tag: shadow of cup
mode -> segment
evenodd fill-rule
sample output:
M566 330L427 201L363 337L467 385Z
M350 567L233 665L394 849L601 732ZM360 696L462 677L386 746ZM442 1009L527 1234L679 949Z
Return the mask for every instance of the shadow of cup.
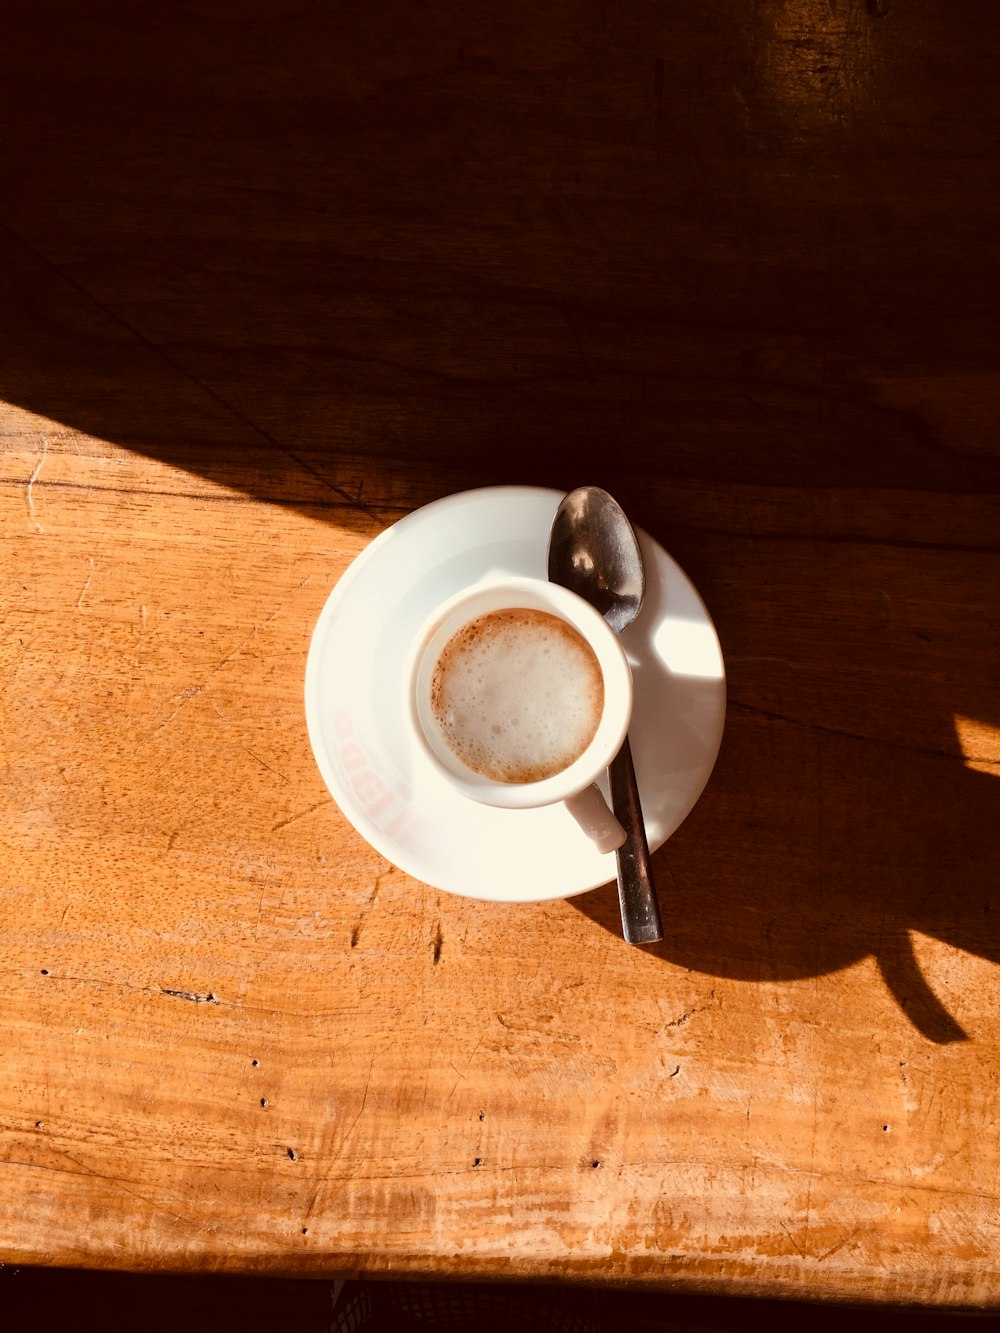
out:
M729 634L727 729L716 768L698 803L652 858L664 925L664 941L645 948L650 955L709 975L767 982L822 976L875 957L884 982L909 1020L927 1039L941 1044L966 1038L962 1026L946 1011L920 972L910 932L925 934L982 957L1000 962L1000 941L992 905L1000 871L1000 849L988 831L997 825L1000 785L993 774L967 767L953 722L956 703L975 715L990 714L989 690L955 672L951 690L938 671L919 671L924 634L910 655L914 664L901 683L901 652L890 642L873 650L863 667L863 696L848 698L849 685L861 670L850 656L851 628L831 614L797 626L790 610L794 594L772 584L749 605L746 585L729 594L717 575L713 589L724 643ZM684 739L691 718L660 718L632 737L647 777L640 785L651 831L659 829L664 797L648 781L656 769L650 751ZM571 901L578 910L616 935L622 933L614 884ZM656 695L658 667L644 649L636 665L636 692ZM947 572L937 590L927 588L926 571L912 571L928 599L947 595ZM779 709L791 673L797 689L787 713ZM845 716L851 710L868 734L852 732ZM659 636L657 627L646 631L645 650ZM916 719L907 739L907 715Z

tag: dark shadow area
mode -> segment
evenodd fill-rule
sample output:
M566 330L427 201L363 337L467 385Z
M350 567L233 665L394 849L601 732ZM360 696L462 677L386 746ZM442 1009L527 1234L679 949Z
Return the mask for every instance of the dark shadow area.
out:
M638 4L627 15L563 4L330 5L246 0L144 8L118 1L39 0L5 15L0 117L0 398L48 420L37 427L48 452L121 446L254 497L330 516L361 510L374 529L418 503L478 484L604 485L685 565L713 611L729 667L730 713L719 769L697 808L656 859L669 935L660 956L710 974L775 980L821 974L874 954L896 1000L928 1039L946 1043L963 1033L921 977L908 932L917 931L998 962L997 776L964 768L954 715L998 726L995 589L985 585L996 544L973 500L1000 487L995 428L1000 336L1000 200L985 171L1000 143L1000 106L989 48L976 35L994 16L985 0L952 17L935 5L848 6L804 35L780 28L777 8L738 4L712 23L699 5ZM618 931L614 891L578 899L580 910ZM827 540L830 564L801 573L796 542Z
M689 819L652 860L666 933L663 943L645 947L647 952L683 967L718 976L773 981L822 975L874 956L885 983L907 1017L926 1038L940 1044L968 1036L921 973L909 931L916 931L995 962L1000 961L1000 943L995 912L998 858L986 831L996 827L1000 806L997 778L970 772L955 774L958 764L928 757L902 772L897 761L871 765L868 742L823 739L824 749L841 751L822 777L824 819L840 829L846 842L817 849L814 812L801 789L788 791L785 803L809 819L777 841L769 820L759 818L760 791L746 790L735 800L741 752L751 784L761 762L748 751L769 744L765 727L742 716L738 706L731 710L718 773ZM571 901L579 910L618 936L621 932L617 892L613 885ZM800 748L790 764L816 767L816 737L812 729L776 724L784 742ZM940 871L943 845L955 843L948 871ZM926 850L929 837L941 839L933 853Z
M594 1333L742 1333L765 1326L781 1333L808 1327L821 1333L849 1325L864 1330L899 1329L901 1333L975 1325L979 1318L996 1318L991 1311L946 1311L819 1304L802 1302L535 1284L418 1283L383 1280L372 1282L299 1281L279 1278L200 1277L92 1272L61 1269L7 1268L0 1271L0 1287L7 1333L112 1333L140 1327L147 1333L217 1333L221 1329L266 1333L277 1328L294 1333L339 1333L343 1329L396 1333L413 1328L456 1330L539 1329Z
M710 597L727 661L729 708L719 763L697 807L653 859L665 926L665 940L647 951L681 966L714 975L768 981L817 976L874 956L888 990L915 1027L932 1042L947 1043L968 1036L922 975L912 931L997 963L1000 959L998 914L1000 777L977 738L1000 727L997 699L998 627L990 558L971 532L955 532L948 550L938 520L927 521L927 542L823 538L829 565L798 562L798 541L787 533L758 532L746 541L725 541L730 558L724 574L708 569L700 533L659 531ZM571 901L617 936L621 930L616 890L611 886ZM883 528L903 530L930 509L925 502L900 496ZM881 501L858 499L854 518L860 529L879 530ZM975 1012L975 995L960 997Z
M882 379L994 370L1000 239L981 167L1000 126L992 68L972 25L950 22L929 4L817 27L810 45L837 54L818 102L805 68L777 62L793 39L749 1L713 25L698 5L631 7L628 19L566 5L445 4L427 12L387 0L356 10L296 0L229 0L144 10L120 0L40 0L5 16L0 158L0 397L57 422L277 502L394 509L471 485L509 481L573 486L585 460L605 460L627 500L657 481L959 489L1000 483L1000 462L988 448L955 449L917 409L880 389ZM866 98L842 109L852 80L867 80ZM917 47L926 66L915 83L908 54Z

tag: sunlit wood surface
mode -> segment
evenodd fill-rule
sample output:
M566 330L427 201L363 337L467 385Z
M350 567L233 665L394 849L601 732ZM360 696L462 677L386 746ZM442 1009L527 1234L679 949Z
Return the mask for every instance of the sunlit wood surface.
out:
M675 1284L690 1289L955 1305L1000 1303L998 808L1000 801L1000 327L1000 118L993 5L922 0L687 0L671 5L202 3L149 7L50 0L6 13L0 110L0 1260L33 1264L190 1271L415 1273ZM570 902L507 909L440 894L400 873L362 842L328 797L308 746L301 697L309 635L332 585L375 535L421 503L474 485L606 485L689 571L718 625L730 679L726 740L706 795L655 859L668 937L645 952L622 943L613 887Z

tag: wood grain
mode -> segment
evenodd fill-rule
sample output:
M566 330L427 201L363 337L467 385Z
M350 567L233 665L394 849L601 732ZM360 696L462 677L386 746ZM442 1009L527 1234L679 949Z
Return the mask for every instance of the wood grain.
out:
M46 0L7 19L0 217L0 843L0 1256L6 1261L159 1271L411 1273L656 1284L715 1291L981 1306L999 1301L997 1063L1000 465L997 441L1000 116L985 3L678 3L340 8L231 0L152 11ZM310 633L331 586L376 534L415 506L455 490L502 482L606 485L687 568L712 610L726 654L731 700L723 752L705 797L656 859L668 939L644 952L621 943L613 889L516 911L439 894L398 872L361 841L327 796L305 736L301 688Z

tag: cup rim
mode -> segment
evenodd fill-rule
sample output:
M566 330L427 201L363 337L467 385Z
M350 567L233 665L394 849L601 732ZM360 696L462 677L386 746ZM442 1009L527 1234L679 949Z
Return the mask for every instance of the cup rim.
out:
M561 802L590 786L607 768L624 741L632 715L633 687L630 665L614 631L594 607L574 591L543 579L496 575L478 581L448 598L425 620L415 638L405 677L407 695L406 712L418 749L450 787L473 800L499 808L528 809ZM596 733L584 751L565 770L534 782L508 783L491 779L464 765L446 745L437 728L429 705L430 674L445 643L461 626L478 615L506 607L545 610L568 623L583 636L596 654L604 682L605 704Z

